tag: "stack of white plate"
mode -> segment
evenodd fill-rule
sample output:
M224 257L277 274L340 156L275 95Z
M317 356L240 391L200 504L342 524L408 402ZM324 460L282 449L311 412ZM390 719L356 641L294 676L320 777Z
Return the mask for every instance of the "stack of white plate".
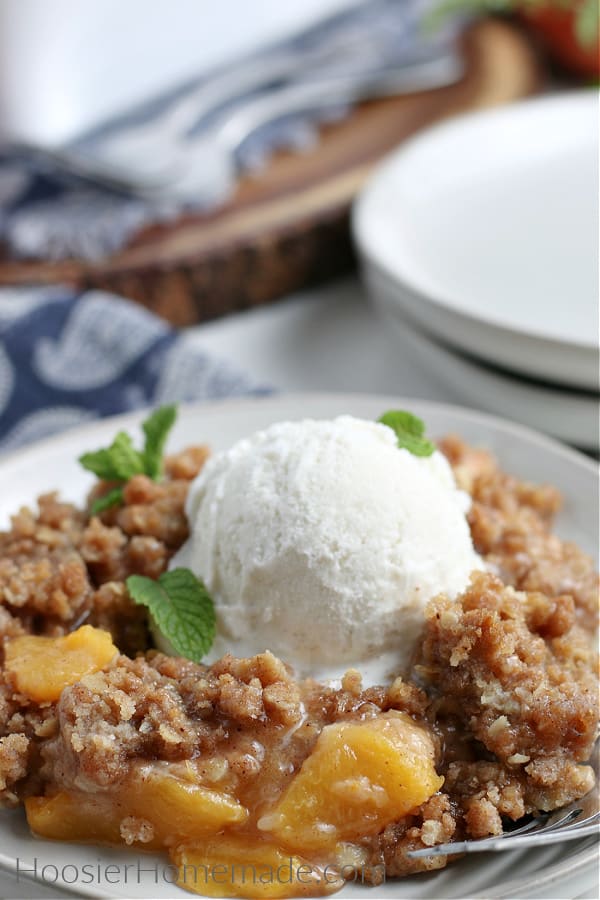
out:
M355 204L353 225L366 283L376 305L397 327L401 349L418 365L436 374L456 400L518 420L583 448L599 448L598 252L599 206L598 93L592 89L532 100L501 109L464 116L432 128L398 150L378 169Z

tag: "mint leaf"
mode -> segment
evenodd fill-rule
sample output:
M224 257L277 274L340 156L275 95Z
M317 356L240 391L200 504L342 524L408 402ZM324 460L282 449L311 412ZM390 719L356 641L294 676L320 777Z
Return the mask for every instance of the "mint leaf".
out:
M111 451L107 448L92 452L85 453L79 457L79 461L82 466L96 475L100 479L109 481L114 480L119 480L116 475L112 459Z
M427 457L433 454L436 448L434 444L425 437L425 425L423 421L408 411L398 410L390 410L379 417L378 421L392 429L396 435L399 447L406 449L414 455L420 457Z
M198 663L212 646L216 631L216 620L213 602L204 585L189 569L177 568L162 574L156 581L144 576L134 575L128 577L126 582L129 593L135 603L147 606L156 624L178 653Z
M142 425L145 436L145 443L143 451L136 450L130 436L125 432L119 432L109 447L84 454L78 458L81 465L102 480L116 482L118 487L93 502L91 509L93 515L122 502L123 495L121 486L136 474L145 474L157 482L162 475L162 457L167 436L176 418L177 406L164 406L156 410Z
M154 480L158 480L162 473L162 460L165 444L169 433L177 417L177 409L175 405L159 407L142 425L145 436L144 459L144 468L147 475Z
M112 481L126 481L136 474L144 473L144 464L142 456L133 446L130 436L124 432L119 432L110 447L91 453L84 454L78 459L83 467L91 471L103 480Z
M417 437L423 437L425 430L425 425L423 421L408 411L398 410L392 410L383 414L378 421L391 427L394 431L399 430L403 430Z
M144 473L144 462L142 454L134 449L131 437L126 432L119 432L113 442L109 449L112 459L116 475L118 480L126 481L135 475Z
M122 503L123 497L123 487L116 487L105 494L95 499L92 504L91 509L91 514L96 515L105 510Z

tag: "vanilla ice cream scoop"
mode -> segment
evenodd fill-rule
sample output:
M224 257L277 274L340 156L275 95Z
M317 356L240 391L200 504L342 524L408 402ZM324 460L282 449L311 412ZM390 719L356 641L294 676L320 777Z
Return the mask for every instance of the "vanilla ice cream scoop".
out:
M352 666L368 671L366 681L377 681L408 663L423 624L423 609L429 599L441 591L453 597L465 587L472 571L483 566L475 552L465 515L471 500L457 487L446 459L438 452L422 458L398 447L396 434L387 426L346 416L330 421L285 422L271 426L210 459L191 487L186 508L192 534L171 565L189 567L204 581L213 598L217 615L218 638L210 658L228 650L238 656L271 650L302 674L333 678Z

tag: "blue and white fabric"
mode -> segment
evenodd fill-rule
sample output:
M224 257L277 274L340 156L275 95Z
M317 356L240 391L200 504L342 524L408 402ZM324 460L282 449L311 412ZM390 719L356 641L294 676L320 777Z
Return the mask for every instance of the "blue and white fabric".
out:
M179 332L137 304L101 291L77 294L64 288L0 288L0 452L13 450L25 444L96 418L163 403L216 399L230 396L267 393L269 389L253 381L226 361L214 358L199 348L189 335Z

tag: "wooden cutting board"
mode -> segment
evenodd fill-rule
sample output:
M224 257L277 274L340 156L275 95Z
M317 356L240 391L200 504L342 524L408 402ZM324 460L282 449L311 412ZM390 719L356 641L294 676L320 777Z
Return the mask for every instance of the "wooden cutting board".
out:
M208 216L189 216L167 226L146 228L123 251L95 264L74 260L57 263L0 259L0 284L65 282L82 289L103 288L137 300L179 327L273 300L296 289L341 273L354 264L348 225L350 203L379 159L417 130L453 114L512 101L538 91L543 83L543 69L525 34L506 22L490 20L478 24L464 38L466 73L461 82L443 89L364 103L345 120L324 129L318 146L308 154L279 153L260 177L244 177L229 205Z

